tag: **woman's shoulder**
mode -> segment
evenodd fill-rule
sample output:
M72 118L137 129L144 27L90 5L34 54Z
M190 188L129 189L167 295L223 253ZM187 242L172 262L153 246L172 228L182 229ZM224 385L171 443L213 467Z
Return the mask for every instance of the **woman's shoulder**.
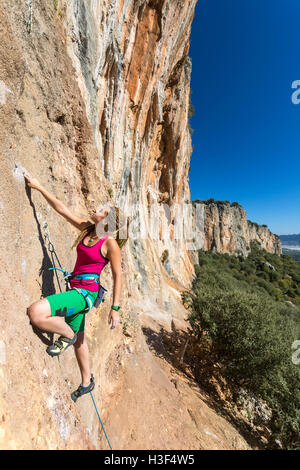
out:
M104 241L105 242L108 240L114 240L116 239L112 236L110 235L106 235L102 238Z
M104 244L107 245L112 245L114 244L113 240L114 241L117 243L116 239L112 236L110 235L106 235L103 237L104 243L103 241L103 246Z
M119 245L115 237L108 235L105 240L103 244L104 245L110 248L110 249L114 249L119 248Z

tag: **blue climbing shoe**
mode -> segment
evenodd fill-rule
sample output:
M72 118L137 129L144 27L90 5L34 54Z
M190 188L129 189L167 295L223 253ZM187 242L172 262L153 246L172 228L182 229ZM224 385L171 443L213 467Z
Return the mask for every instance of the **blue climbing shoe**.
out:
M67 348L75 343L77 338L77 334L76 333L72 339L71 339L61 336L55 341L53 345L49 346L46 350L46 351L50 356L55 357L53 356L58 356L67 349Z
M76 402L79 397L90 392L94 389L95 385L93 374L91 374L90 384L86 387L84 387L81 385L79 386L77 390L74 391L71 395L72 400L75 402Z

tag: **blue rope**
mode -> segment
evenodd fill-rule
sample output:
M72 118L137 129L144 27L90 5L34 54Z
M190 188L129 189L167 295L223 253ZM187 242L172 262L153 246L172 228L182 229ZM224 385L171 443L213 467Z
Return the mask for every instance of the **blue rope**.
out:
M107 435L104 427L98 412L93 396L91 390L90 392L93 402L95 408L100 422L103 430L105 434L107 441L111 450L112 450L112 448Z

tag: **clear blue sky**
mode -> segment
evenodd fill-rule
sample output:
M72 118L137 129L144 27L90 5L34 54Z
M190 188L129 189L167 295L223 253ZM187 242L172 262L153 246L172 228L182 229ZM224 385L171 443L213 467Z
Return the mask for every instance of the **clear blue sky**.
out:
M300 233L300 105L294 105L291 100L293 80L300 80L300 0L198 0L192 27L191 42L189 55L192 59L191 100L196 112L190 120L194 149L191 159L190 184L192 200L212 198L239 202L246 210L247 218L260 224L267 224L271 231L279 235Z

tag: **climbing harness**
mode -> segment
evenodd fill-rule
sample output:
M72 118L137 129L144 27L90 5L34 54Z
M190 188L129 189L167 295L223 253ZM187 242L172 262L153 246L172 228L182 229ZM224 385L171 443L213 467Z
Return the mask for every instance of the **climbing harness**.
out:
M48 249L51 255L52 267L47 270L55 270L56 278L61 293L62 291L59 279L56 271L60 271L63 273L66 284L66 290L74 289L84 296L86 302L87 308L83 311L87 314L94 305L96 309L100 304L100 303L105 301L105 297L107 290L100 283L100 278L99 274L95 273L88 273L72 275L69 271L63 269L56 252L53 244L51 241L47 221L43 225L45 234L45 238L48 239ZM98 284L98 293L95 302L89 291L85 289L75 287L71 288L70 283L70 279L82 279L86 282L91 281L90 283L97 282ZM55 266L55 261L54 256L58 264L59 268Z
M63 269L61 265L53 244L50 239L50 236L47 222L44 222L43 226L45 234L45 238L48 239L48 249L51 254L51 259L53 267L47 269L51 270L55 270L57 280L61 293L62 291L58 277L56 271L61 271L64 275L64 279L66 283L66 290L69 290L71 288L69 282L73 278L79 278L84 279L87 281L93 279L92 283L96 277L100 278L99 274L92 273L77 275L73 275L67 271ZM103 424L98 411L92 392L94 388L94 378L92 373L91 375L91 389L88 390L88 392L84 392L84 387L80 386L76 391L71 394L73 401L76 401L78 397L84 394L89 392L91 396L98 418L104 432L107 441L111 450L112 448ZM99 288L97 297L95 301L91 300L92 304L96 307L102 302L107 291L98 280ZM88 312L92 306L89 302L90 297L85 289L74 288L78 291L83 294L86 300L87 304ZM54 255L59 265L59 269L55 265ZM62 340L61 336L54 344ZM61 349L61 342L59 345L57 344L58 349ZM69 340L73 343L74 338L78 335L75 335L73 340ZM65 350L69 345L65 347L62 345ZM64 341L67 338L63 338ZM59 360L59 354L58 357Z
M28 0L26 2L28 6L29 10L29 17L27 23L27 32L30 34L32 31L33 12L33 9L32 2Z
M72 287L76 290L82 294L86 300L88 311L94 306L97 308L101 302L102 301L104 301L104 297L107 291L100 283L99 281L100 277L99 274L93 273L90 273L86 274L81 274L73 275L69 274L69 280L72 279L82 279L86 282L88 282L88 280L91 280L91 283L96 281L97 283L98 281L98 293L97 297L95 301L89 291L85 290L87 289Z

